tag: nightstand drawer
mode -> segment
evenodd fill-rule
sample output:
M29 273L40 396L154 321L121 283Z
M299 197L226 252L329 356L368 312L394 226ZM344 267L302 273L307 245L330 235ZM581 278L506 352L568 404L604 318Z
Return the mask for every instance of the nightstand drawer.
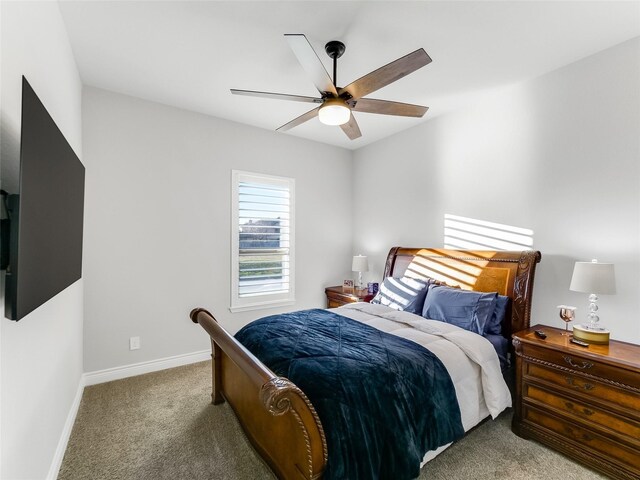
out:
M534 385L528 384L523 387L523 395L526 402L535 401L544 408L545 407L552 408L564 414L569 418L575 419L579 421L584 421L587 425L592 424L598 425L604 428L623 435L627 438L624 440L640 449L640 422L609 412L601 408L591 405L587 402L582 402L573 398L559 395Z
M603 400L609 402L614 405L618 405L635 412L635 416L640 417L640 395L599 381L595 379L586 377L536 364L527 362L525 365L524 375L536 379L540 379L554 384L568 392L574 392L586 395L592 398Z
M640 469L640 456L637 449L635 450L620 443L612 441L604 436L582 427L565 421L536 408L524 405L524 417L525 421L560 435L565 438L576 443L578 448L587 450L592 449L597 453L603 456L610 461L615 461L633 469Z
M346 304L346 302L338 300L328 297L327 300L327 308L336 308Z
M368 293L367 289L347 289L340 286L336 286L334 287L327 287L325 290L327 301L327 308L334 308L356 302L368 302L375 296Z
M523 355L542 360L573 371L616 381L640 390L640 376L632 371L608 365L578 354L573 352L560 352L555 350L529 345L525 345L523 349Z

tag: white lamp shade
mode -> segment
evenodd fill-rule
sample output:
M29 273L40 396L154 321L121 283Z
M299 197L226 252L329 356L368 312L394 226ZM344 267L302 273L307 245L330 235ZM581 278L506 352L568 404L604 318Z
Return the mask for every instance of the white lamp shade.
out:
M351 110L346 106L345 102L339 99L330 99L325 101L325 102L318 112L319 119L323 124L335 126L336 125L342 125L350 121Z
M352 271L357 272L367 272L368 270L368 261L367 256L359 255L353 257L352 266Z
M616 294L615 283L614 264L609 263L587 262L576 262L574 268L570 286L570 290L584 293L603 294Z

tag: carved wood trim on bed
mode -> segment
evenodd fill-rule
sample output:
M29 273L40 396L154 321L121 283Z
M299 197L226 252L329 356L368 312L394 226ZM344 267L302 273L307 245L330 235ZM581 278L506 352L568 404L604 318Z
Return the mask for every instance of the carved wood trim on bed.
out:
M212 403L217 404L226 400L232 408L251 443L280 479L321 479L327 460L327 447L322 425L313 406L303 392L286 378L278 377L229 334L207 310L198 307L189 314L192 321L199 324L209 333L212 343ZM512 298L512 307L503 327L503 335L510 339L511 333L529 327L532 290L536 265L542 256L536 251L516 252L470 251L392 247L385 264L385 276L400 276L406 273L413 276L428 275L452 286L479 291L497 291Z

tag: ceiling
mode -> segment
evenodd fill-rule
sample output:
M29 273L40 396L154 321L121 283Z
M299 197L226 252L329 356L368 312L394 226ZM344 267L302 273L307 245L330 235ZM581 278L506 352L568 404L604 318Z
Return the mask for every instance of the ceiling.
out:
M323 126L317 118L285 133L353 150L463 106L483 92L533 78L617 44L640 35L640 1L606 1L530 2L514 1L436 2L364 1L358 2L198 1L60 1L60 6L83 83L89 85L266 129L273 130L314 107L308 104L231 95L228 89L232 88L316 96L317 92L282 36L286 33L304 33L330 73L332 60L323 52L327 40L341 40L348 47L338 64L338 83L341 87L365 74L423 46L434 62L368 97L426 105L431 108L422 119L355 113L363 137L351 142L338 127Z

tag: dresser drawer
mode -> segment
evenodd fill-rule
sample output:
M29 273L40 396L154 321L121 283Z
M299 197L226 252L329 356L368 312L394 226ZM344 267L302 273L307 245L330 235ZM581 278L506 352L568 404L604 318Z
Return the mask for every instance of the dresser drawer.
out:
M558 370L544 366L535 363L527 362L524 367L524 375L536 379L540 379L556 385L567 392L575 392L586 395L592 398L606 401L615 406L620 406L630 411L630 414L636 418L640 417L640 394L613 386L591 378L587 378L567 371Z
M578 372L615 381L629 386L633 388L640 389L640 376L632 371L609 365L597 361L572 352L563 352L531 345L525 345L523 348L523 355L530 357Z
M512 335L516 358L516 386L512 427L515 433L525 438L537 440L617 480L640 480L640 346L613 340L607 345L591 345L587 348L578 347L559 329L548 326L537 325ZM546 337L542 338L535 334L537 330L544 330Z
M526 401L536 401L545 406L555 409L569 418L573 418L591 424L598 425L606 429L611 430L613 435L619 434L621 439L632 446L640 449L640 422L621 416L615 414L589 404L588 402L579 401L574 398L562 396L539 387L535 385L528 384L523 387L523 396Z
M525 404L523 408L524 419L538 428L543 428L555 433L571 441L575 442L578 448L588 451L592 449L595 453L599 454L608 460L616 462L636 470L640 470L640 452L636 449L628 447L624 444L613 441L604 436L594 432L586 428L581 427L541 410L532 407Z

